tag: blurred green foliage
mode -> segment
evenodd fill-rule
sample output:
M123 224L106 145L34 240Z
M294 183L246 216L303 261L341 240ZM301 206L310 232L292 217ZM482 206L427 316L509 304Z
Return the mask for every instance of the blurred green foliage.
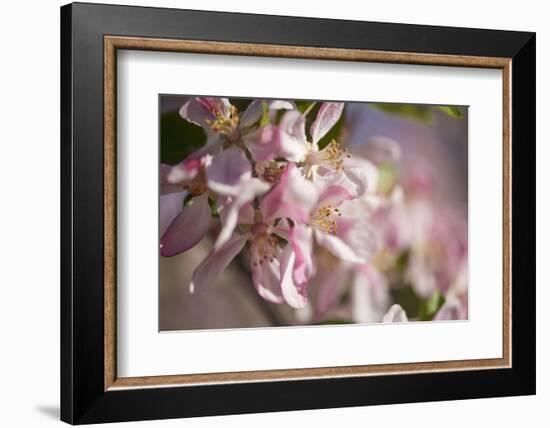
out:
M437 106L433 107L441 111L454 118L459 119L463 119L464 115L462 111L459 107L453 106Z
M401 277L405 274L406 267L407 267L410 255L410 251L409 250L405 250L400 253L395 262L395 268L397 272Z
M306 101L295 101L296 106L298 110L302 113L307 112L305 111L313 107L318 102Z
M209 196L208 201L212 217L218 218L219 217L218 206L216 200L210 197Z
M426 124L431 124L433 119L430 109L426 106L407 104L379 103L374 103L369 105L376 110L386 113L388 113L417 121Z
M160 157L161 163L165 164L174 165L180 162L191 153L204 145L206 140L206 136L202 128L183 119L179 116L178 112L163 113L160 118Z
M422 301L419 297L414 291L413 288L407 285L402 287L396 288L391 289L390 292L394 303L400 305L405 311L409 319L418 317Z
M266 102L262 102L262 115L260 119L259 125L262 126L268 125L270 123L270 119L269 115L270 111Z
M429 299L423 301L421 305L420 305L418 317L420 321L431 321L434 317L445 301L444 297L439 290L436 290Z
M400 305L405 311L409 319L416 319L420 321L431 321L444 303L445 299L439 290L437 290L427 299L423 299L419 297L412 287L408 285L402 287L391 289L391 295L395 303Z
M410 252L405 250L396 258L394 268L396 287L391 289L390 293L395 303L401 305L410 319L417 319L421 321L431 321L445 301L444 297L438 289L429 298L425 299L421 298L415 291L411 284L406 281L405 277L408 264L409 264Z
M377 190L383 194L389 194L399 179L399 171L395 164L380 164L378 170L378 188Z
M427 125L432 125L435 119L434 112L438 111L442 112L451 117L457 119L463 119L464 115L461 107L453 106L435 106L415 104L383 103L373 103L369 105L374 109L383 112L399 116Z
M160 115L160 157L162 163L173 165L180 162L192 152L204 145L206 138L204 131L198 126L181 118L177 112L171 112ZM407 104L379 103L371 103L371 108L387 113L399 116L428 125L432 124L434 120L434 112L438 111L456 119L462 119L464 115L462 107L453 106L434 106ZM309 130L318 113L321 103L308 101L296 101L296 105L302 113L309 109L306 119L306 134L311 142ZM346 109L336 124L319 142L319 149L326 147L332 139L340 139L346 117ZM252 100L241 98L231 98L230 102L237 107L239 112L243 112ZM285 111L279 111L276 117L277 122ZM267 120L267 114L262 119Z

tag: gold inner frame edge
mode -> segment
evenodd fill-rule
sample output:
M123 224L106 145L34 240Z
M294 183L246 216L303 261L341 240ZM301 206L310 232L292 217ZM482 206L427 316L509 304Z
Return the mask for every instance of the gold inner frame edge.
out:
M512 75L511 58L432 54L298 46L186 40L112 36L106 35L104 39L104 390L232 383L291 380L321 378L358 377L362 376L506 368L511 367L511 268L511 179L511 89ZM502 69L503 86L503 313L503 350L501 358L392 364L386 364L254 371L117 378L116 355L117 327L116 322L116 125L117 49L179 52L184 53L216 54L368 62L486 68Z

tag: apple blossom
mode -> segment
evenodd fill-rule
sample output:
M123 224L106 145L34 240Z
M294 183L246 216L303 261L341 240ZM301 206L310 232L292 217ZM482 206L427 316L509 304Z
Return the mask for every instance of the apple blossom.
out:
M342 102L313 103L303 112L303 104L280 100L252 99L241 112L228 98L189 97L178 111L182 119L201 127L204 132L204 144L175 165L160 165L160 252L161 256L172 256L188 251L209 236L212 242L207 255L195 268L188 283L191 294L205 289L218 278L236 257L245 265L257 294L268 302L287 305L292 309L310 311L315 320L321 321L334 314L358 322L403 322L416 319L418 315L409 316L394 298L395 291L409 287L420 302L425 302L437 291L444 300L430 315L434 320L467 319L467 221L462 211L438 203L433 194L436 183L424 170L408 176L401 176L402 149L398 142L383 136L372 138L363 157L344 145L346 138L329 140L327 136L341 119L345 106Z

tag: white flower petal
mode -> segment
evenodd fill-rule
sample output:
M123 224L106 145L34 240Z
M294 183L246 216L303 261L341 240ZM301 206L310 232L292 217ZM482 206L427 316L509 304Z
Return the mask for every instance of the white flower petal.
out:
M386 313L382 319L382 323L401 323L408 322L407 316L405 312L401 306L397 304L393 304L390 308L388 312Z
M189 287L190 292L194 293L202 290L212 283L223 272L238 253L242 250L248 239L248 235L234 234L226 243L226 244L217 250L212 250L209 254L198 266L193 273Z

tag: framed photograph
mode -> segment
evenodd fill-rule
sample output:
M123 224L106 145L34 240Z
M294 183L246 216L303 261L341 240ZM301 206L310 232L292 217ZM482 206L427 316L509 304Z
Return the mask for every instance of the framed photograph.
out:
M75 424L535 394L535 37L533 33L75 3L61 7L61 274L61 420Z

